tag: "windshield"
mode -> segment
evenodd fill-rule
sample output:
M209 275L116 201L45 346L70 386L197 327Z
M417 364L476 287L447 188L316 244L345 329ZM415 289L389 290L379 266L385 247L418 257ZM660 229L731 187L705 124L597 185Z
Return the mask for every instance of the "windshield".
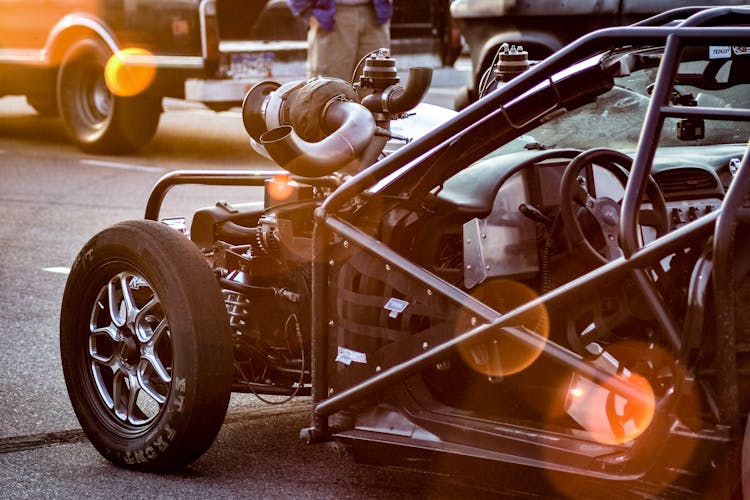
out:
M535 141L545 146L568 147L586 149L597 147L607 147L626 151L635 150L650 100L650 92L656 77L657 68L649 67L615 78L615 86L589 103L569 112L565 111L553 113L542 125L529 132ZM665 118L659 145L666 146L705 145L739 143L746 143L750 134L750 123L724 120L686 121L676 118ZM677 105L730 109L750 109L750 83L740 83L720 88L700 88L694 85L680 84L675 86L672 97L672 104ZM680 75L704 75L711 61L691 61L681 63ZM718 81L727 81L730 65L726 64L715 73Z

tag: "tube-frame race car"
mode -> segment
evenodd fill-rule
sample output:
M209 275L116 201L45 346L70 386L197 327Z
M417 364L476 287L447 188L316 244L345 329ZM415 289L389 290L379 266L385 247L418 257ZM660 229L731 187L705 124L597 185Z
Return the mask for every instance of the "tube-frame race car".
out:
M116 464L148 471L175 470L195 460L211 445L223 421L231 391L283 397L312 396L311 421L299 434L308 444L337 439L363 460L424 466L452 459L537 472L561 495L607 497L634 491L651 496L750 496L750 269L748 196L750 192L750 9L738 7L677 9L628 27L603 29L586 36L506 83L420 138L393 149L390 145L405 139L394 124L417 107L429 85L430 69L415 68L401 87L387 50L370 55L356 83L323 78L302 82L257 84L245 97L242 119L255 147L286 172L204 170L170 172L155 185L143 220L118 223L94 236L76 257L63 297L60 330L62 364L71 401L84 431L100 453ZM263 203L218 204L195 211L189 226L173 219L158 222L165 192L180 184L263 186Z

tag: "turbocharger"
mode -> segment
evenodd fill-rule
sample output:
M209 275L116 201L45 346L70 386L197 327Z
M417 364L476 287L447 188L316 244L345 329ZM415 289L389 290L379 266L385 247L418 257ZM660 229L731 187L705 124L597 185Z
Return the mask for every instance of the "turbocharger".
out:
M379 49L366 58L358 83L354 84L340 79L323 77L283 84L266 80L254 85L245 96L242 107L243 123L256 149L293 174L305 177L321 177L342 170L357 172L369 166L377 160L391 134L389 121L402 116L420 102L429 88L433 68L411 68L406 85L400 86L395 62L387 49Z

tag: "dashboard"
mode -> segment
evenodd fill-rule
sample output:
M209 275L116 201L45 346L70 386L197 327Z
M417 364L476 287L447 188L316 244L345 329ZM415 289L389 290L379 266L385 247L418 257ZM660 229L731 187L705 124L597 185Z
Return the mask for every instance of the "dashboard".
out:
M539 272L541 255L540 231L545 225L550 231L561 202L560 187L563 173L570 162L580 151L561 149L540 151L525 151L483 158L448 179L433 192L440 206L463 215L462 233L464 284L469 289L489 278L501 277L528 278ZM652 175L664 196L671 229L683 226L719 208L732 178L732 168L743 156L745 145L731 145L670 147L660 149L655 158ZM594 197L607 197L619 203L622 199L627 175L618 176L596 164L586 173L588 189ZM646 243L654 238L656 231L643 225L640 238ZM643 210L652 208L646 201Z

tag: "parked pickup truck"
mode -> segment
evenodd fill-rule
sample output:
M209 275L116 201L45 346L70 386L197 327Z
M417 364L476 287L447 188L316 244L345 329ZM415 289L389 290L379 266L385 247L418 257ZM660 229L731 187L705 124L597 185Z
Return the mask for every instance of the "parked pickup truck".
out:
M533 1L509 0L454 0L450 7L450 12L469 48L472 65L472 85L463 88L456 96L455 106L458 110L477 99L482 77L491 66L499 48L504 44L522 46L531 60L541 60L578 38L597 29L631 24L662 12L681 7L723 5L746 5L748 0L537 0Z
M223 110L239 104L248 86L266 78L282 81L303 78L306 53L306 27L303 21L293 17L283 0L0 0L0 95L25 95L30 105L43 115L60 115L72 140L84 151L98 153L125 153L135 151L149 142L157 129L164 97L182 98L203 103L213 110ZM393 52L445 54L443 39L448 17L448 0L413 2L395 0L392 24Z

